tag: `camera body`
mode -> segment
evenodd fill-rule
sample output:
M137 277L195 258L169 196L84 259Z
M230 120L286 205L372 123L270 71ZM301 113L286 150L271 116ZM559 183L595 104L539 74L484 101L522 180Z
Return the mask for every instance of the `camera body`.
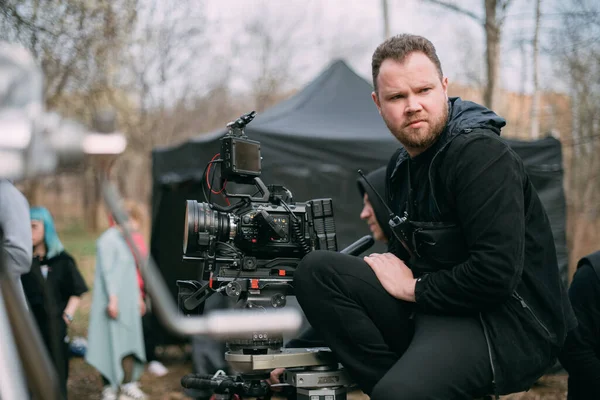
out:
M296 266L307 253L316 249L337 251L337 245L332 203L332 199L316 199L305 202L288 204L284 207L278 197L271 192L281 188L271 186L269 191L270 195L266 201L249 200L248 204L231 212L218 211L206 203L199 203L194 200L187 200L186 225L184 244L184 259L197 263L203 280L218 283L227 282L234 279L250 279L291 280Z
M332 200L328 198L310 200L303 202L294 202L290 191L281 185L265 185L260 178L261 168L260 142L248 139L243 128L255 117L253 111L228 124L229 131L221 140L220 159L211 161L219 164L221 188L217 193L209 184L208 173L205 180L211 193L223 194L227 200L239 199L235 204L225 207L210 203L210 195L205 203L187 199L184 229L183 260L195 264L201 279L209 283L203 287L191 281L178 281L180 308L187 314L194 312L210 294L217 291L242 300L245 307L284 307L286 295L293 294L292 282L295 269L306 254L316 249L338 251ZM232 182L239 186L254 186L258 195L236 194L227 191L227 184ZM202 289L210 293L205 296Z

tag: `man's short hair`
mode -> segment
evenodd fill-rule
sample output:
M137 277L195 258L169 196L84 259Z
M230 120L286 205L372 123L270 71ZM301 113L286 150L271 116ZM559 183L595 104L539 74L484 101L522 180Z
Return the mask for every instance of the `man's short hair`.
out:
M378 46L372 56L372 74L374 90L377 94L377 79L381 65L386 59L393 59L399 62L403 62L407 56L414 52L420 52L426 55L433 63L436 67L441 81L443 74L441 64L436 52L434 45L427 39L421 36L408 34L401 34L389 38Z

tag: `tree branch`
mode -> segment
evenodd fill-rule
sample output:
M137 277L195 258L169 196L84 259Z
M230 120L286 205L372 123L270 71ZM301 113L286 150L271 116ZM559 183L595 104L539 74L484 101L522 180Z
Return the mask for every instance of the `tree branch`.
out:
M504 22L507 16L507 15L506 11L512 0L504 0L499 4L501 9L501 12L499 16L498 15L499 24L502 25L503 25Z
M455 12L469 17L482 26L484 26L485 22L483 17L467 9L461 7L457 5L446 1L440 0L422 0L422 1L436 5L437 5Z
M20 15L15 6L7 3L6 0L0 0L0 11L8 20L13 19L15 28L19 29L21 26L25 26L33 32L43 32L53 37L56 37L56 33L51 31L47 29L43 26L38 25L31 21L26 19L21 15Z

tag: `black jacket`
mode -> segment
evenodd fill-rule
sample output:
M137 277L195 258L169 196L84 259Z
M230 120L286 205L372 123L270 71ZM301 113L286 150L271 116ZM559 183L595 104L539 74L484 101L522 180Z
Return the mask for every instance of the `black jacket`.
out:
M419 255L411 258L395 236L390 239L390 251L406 261L416 276L423 277L417 282L415 293L419 312L477 316L481 321L488 343L496 393L503 394L526 390L553 365L569 328L576 323L569 303L561 286L553 237L548 218L521 160L499 136L506 121L491 111L474 103L451 97L449 101L449 118L446 128L434 145L412 160L403 148L394 155L388 166L386 195L393 211L399 215L409 210L408 220L417 221L418 231L428 228L442 232L447 228L449 234L425 243L411 243L420 249ZM411 207L407 207L409 186L412 186Z
M71 296L80 296L89 290L84 280L80 273L74 260L67 252L64 251L49 259L34 258L29 273L22 275L21 279L29 306L38 326L40 333L45 344L57 369L59 379L62 392L66 396L68 372L69 348L64 339L67 335L67 327L62 317L63 312ZM42 264L48 267L47 278L43 276L41 268Z
M366 183L364 177L359 177L357 181L359 191L362 197L366 192L370 202L374 211L377 221L381 227L385 237L389 239L392 235L390 227L388 223L389 219L389 213L387 207L383 202L383 198L385 194L386 170L386 165L373 171L366 175L366 178L373 187Z
M560 356L560 361L569 374L568 391L568 400L600 399L600 250L581 259L578 264L578 268L569 290L569 296L578 320L578 326L569 332Z

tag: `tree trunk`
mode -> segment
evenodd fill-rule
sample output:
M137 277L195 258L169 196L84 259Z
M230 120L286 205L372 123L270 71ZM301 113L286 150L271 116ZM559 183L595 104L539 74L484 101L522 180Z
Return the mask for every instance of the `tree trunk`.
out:
M501 29L500 24L497 19L497 0L485 0L485 9L486 13L485 18L486 54L487 84L484 90L484 105L490 109L494 110L496 106L496 90L499 72L500 58L500 37Z
M539 128L539 104L540 100L539 87L539 36L541 13L541 0L536 0L536 9L535 14L536 16L533 43L533 93L531 109L531 139L536 140L540 137Z
M35 178L30 178L24 188L24 194L27 199L29 203L30 207L38 206L43 204L43 197L40 192L41 192L41 187L42 181L41 183L42 178L38 177L33 177Z
M84 202L84 216L86 229L91 232L97 232L99 228L98 219L98 212L100 191L98 185L98 181L95 169L92 164L88 164L85 169L84 173L82 175L83 182L82 183Z
M391 37L390 36L390 29L389 16L388 1L386 0L382 0L382 13L384 29L384 40L386 40Z

